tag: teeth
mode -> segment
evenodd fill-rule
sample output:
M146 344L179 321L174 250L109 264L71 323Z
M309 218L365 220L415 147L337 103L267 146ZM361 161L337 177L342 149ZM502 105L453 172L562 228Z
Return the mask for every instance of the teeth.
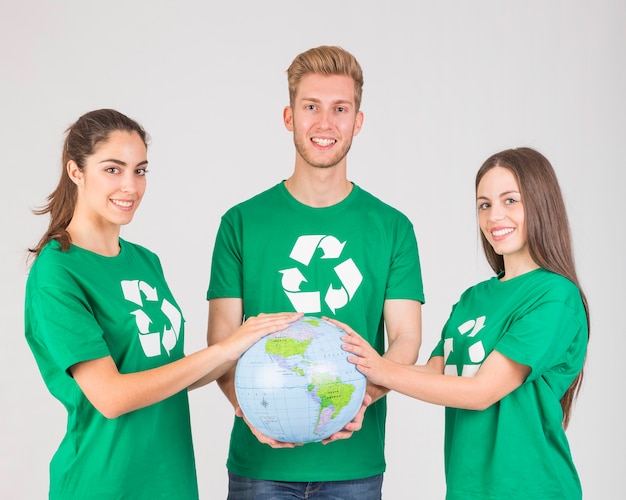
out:
M513 229L511 228L505 228L507 229L503 229L495 231L492 232L493 236L499 237L497 236L503 236L512 232L513 232Z
M317 144L321 146L327 146L335 143L337 141L333 139L331 139L313 138L312 141Z
M118 206L125 208L130 208L133 204L133 202L131 201L115 200L111 199L112 203Z

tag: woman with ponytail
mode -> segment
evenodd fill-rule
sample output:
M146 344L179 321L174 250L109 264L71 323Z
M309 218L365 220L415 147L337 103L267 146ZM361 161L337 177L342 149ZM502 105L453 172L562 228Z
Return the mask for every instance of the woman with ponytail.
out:
M145 193L148 164L146 132L137 122L112 109L101 109L84 114L68 129L64 146L60 181L43 208L35 213L50 215L49 228L31 252L35 258L27 280L25 304L25 335L48 389L65 407L69 416L66 433L50 464L50 499L198 499L198 491L191 432L187 388L203 386L232 368L240 355L263 335L282 329L298 317L296 313L259 315L248 319L230 338L190 355L184 355L184 318L166 282L158 256L145 248L120 238L120 226L130 223Z

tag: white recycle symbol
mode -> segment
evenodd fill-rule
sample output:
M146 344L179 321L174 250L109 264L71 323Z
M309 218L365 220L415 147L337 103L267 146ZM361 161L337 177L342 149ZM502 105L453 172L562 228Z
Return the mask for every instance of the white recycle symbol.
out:
M282 287L297 312L312 313L321 313L321 291L300 291L301 284L308 281L297 266L279 271L282 275ZM332 283L325 292L324 301L333 312L347 304L354 296L363 279L361 274L352 259L348 258L333 268L343 286L339 288L333 288ZM303 235L298 238L290 254L290 258L308 267L314 254L318 248L322 250L322 259L339 259L346 242L341 242L333 236L323 235Z
M163 331L150 332L152 320L143 309L143 304L142 294L146 301L156 302L159 300L156 287L152 287L144 281L134 280L122 280L121 285L125 299L140 306L140 308L132 312L135 317L136 322L139 332L139 337L143 351L147 357L152 357L160 355L162 346L166 351L169 357L170 352L175 346L178 340L181 328L182 318L179 310L175 307L165 298L162 301L160 309L169 320L172 328L163 327Z
M473 364L469 364L463 365L461 376L469 377L473 377L480 367L485 358L485 351L482 341L479 340L470 346L468 350L469 357ZM464 335L470 332L467 338L474 337L478 332L484 328L486 316L481 316L473 320L469 320L457 327L459 334ZM453 351L454 346L452 337L444 340L444 363ZM446 365L444 371L445 375L458 375L456 365Z

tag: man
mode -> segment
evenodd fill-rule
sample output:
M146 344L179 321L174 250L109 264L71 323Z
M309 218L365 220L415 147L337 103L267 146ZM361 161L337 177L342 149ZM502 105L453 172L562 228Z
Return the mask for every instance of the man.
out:
M415 364L421 340L421 305L424 300L418 249L412 225L405 216L347 180L347 154L364 121L360 106L363 81L361 67L353 56L339 47L323 46L299 54L288 69L290 104L283 113L285 127L293 134L296 152L295 168L289 179L230 209L223 217L215 243L208 297L209 303L208 341L211 345L230 335L246 317L263 312L295 310L307 314L337 318L361 333L379 352L384 353L386 328L389 346L384 356L399 363ZM297 444L277 442L251 426L239 410L233 383L234 369L217 381L237 412L235 418L228 459L230 499L312 498L333 498L367 500L380 499L385 461L384 457L385 389L369 384L361 411L344 429L321 443Z

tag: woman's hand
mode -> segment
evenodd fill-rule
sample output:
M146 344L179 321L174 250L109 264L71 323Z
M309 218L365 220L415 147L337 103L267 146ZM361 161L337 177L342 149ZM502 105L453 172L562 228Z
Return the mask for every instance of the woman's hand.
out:
M386 372L391 362L385 359L362 337L346 324L330 318L326 319L346 332L346 335L341 339L344 343L342 348L354 356L348 356L348 361L356 365L357 369L366 376L371 383L386 387L385 383L385 378Z
M303 313L293 312L282 312L284 313L262 314L250 317L226 339L219 343L226 349L229 354L230 359L235 361L251 346L264 336L287 328L289 324L297 320L303 316Z

